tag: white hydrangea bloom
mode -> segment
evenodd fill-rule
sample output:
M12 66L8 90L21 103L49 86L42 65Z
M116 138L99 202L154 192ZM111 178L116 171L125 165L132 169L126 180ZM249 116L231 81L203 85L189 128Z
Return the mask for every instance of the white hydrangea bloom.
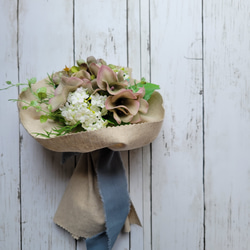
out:
M87 89L80 87L74 92L69 93L67 100L64 107L60 108L61 114L65 119L67 125L73 125L80 121L82 126L85 130L90 131L96 130L107 126L108 122L101 118L107 113L105 106L105 102L108 96L103 96L98 93L91 95L87 94Z

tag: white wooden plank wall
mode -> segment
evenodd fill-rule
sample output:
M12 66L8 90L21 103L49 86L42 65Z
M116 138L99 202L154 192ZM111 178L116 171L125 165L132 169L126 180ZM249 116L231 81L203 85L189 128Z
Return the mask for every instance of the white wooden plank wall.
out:
M121 234L114 247L115 250L225 250L250 250L250 162L249 156L250 140L250 69L250 15L250 2L246 0L202 0L174 0L94 0L90 1L68 0L18 0L8 1L0 0L0 18L1 24L0 45L0 88L4 87L4 81L23 82L32 77L43 78L49 73L71 65L78 59L92 55L103 58L110 62L133 67L133 77L139 78L143 76L155 83L160 84L166 112L165 120L159 136L152 144L140 149L122 153L127 172L131 197L144 227L132 226L131 234ZM62 166L60 162L61 154L44 149L30 137L19 123L16 104L7 101L18 96L17 88L0 93L0 250L86 249L84 240L76 242L67 232L53 224L53 216L73 171L74 159Z
M206 59L204 63L205 113L205 154L206 158L205 167L205 172L206 180L205 184L206 202L206 241L207 249L242 249L246 250L250 249L250 202L249 198L250 184L250 160L249 156L250 142L250 64L249 56L250 42L250 1L220 1L220 3L213 0L206 3L204 7L204 24L206 28L204 31L204 55Z

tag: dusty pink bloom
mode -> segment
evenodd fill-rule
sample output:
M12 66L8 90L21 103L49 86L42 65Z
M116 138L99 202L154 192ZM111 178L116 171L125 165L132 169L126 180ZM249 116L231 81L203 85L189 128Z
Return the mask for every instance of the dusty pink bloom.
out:
M139 92L135 93L133 93L133 91L129 89L124 89L120 91L116 95L110 96L107 99L105 103L106 109L112 112L113 112L113 116L115 120L116 120L118 124L121 124L121 122L127 123L131 122L132 123L136 123L141 121L140 117L138 112L147 112L148 108L148 104L146 100L142 99L145 93L145 89L143 87L144 91L140 90Z
M137 100L140 102L140 106L138 112L133 118L131 121L131 123L136 123L141 122L141 118L140 113L146 114L148 111L149 106L148 102L144 99L143 98L145 94L145 90L144 88L140 88L138 92L137 93L133 93L137 96Z
M59 80L59 78L55 80L58 82L58 85L54 93L54 97L49 100L49 103L52 107L52 112L56 111L58 109L63 106L66 102L69 92L73 92L74 91L83 84L83 80L80 79L75 77L68 77L62 76Z
M119 72L117 76L116 73L106 65L102 65L99 70L98 72L97 79L97 84L100 89L108 92L109 94L114 95L123 90L128 86L128 82L123 79L120 72Z

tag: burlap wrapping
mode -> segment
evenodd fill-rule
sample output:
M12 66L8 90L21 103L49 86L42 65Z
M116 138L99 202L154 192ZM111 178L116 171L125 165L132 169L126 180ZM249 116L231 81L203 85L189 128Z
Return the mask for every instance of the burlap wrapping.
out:
M164 116L164 111L162 97L158 92L154 92L149 101L149 109L147 115L142 115L143 123L131 125L104 128L95 131L74 133L52 138L45 138L41 136L36 136L36 133L43 133L50 130L58 125L53 121L48 121L45 123L40 123L40 118L41 112L36 112L35 108L21 109L25 104L22 102L18 102L19 113L20 119L24 127L30 135L34 137L41 145L50 150L58 152L79 152L83 153L90 152L107 147L115 151L130 150L144 146L152 142L157 136L161 128ZM105 219L102 204L97 185L96 177L86 156L83 154L80 160L67 188L59 206L54 219L55 223L66 229L76 238L82 237L87 238L96 234L104 230L105 226ZM130 229L130 224L134 223L140 225L140 221L131 202L131 209L123 229L128 232ZM34 91L42 87L47 87L48 92L53 93L54 91L53 87L47 84L48 78L38 82L32 86ZM29 90L21 93L18 99L29 102L35 98ZM81 166L88 166L85 168Z
M141 116L144 122L139 124L111 127L100 129L95 131L83 132L50 138L46 138L39 136L37 136L33 133L44 133L44 131L51 131L52 128L58 126L56 122L52 121L48 121L45 123L40 123L40 118L41 112L37 112L33 107L26 110L22 110L22 108L25 104L21 102L18 103L20 119L24 127L27 131L30 134L42 145L46 148L58 152L89 152L106 147L118 151L135 149L146 145L153 141L157 136L161 128L164 116L164 109L162 105L163 101L161 96L158 92L154 92L149 101L149 109L147 114ZM37 82L33 87L34 91L39 88L46 86L49 92L53 93L53 88L46 83L47 79ZM29 102L35 98L30 91L25 91L20 94L19 99Z
M81 237L88 238L93 236L105 230L105 220L102 201L100 197L96 174L90 158L89 158L88 154L82 154L77 164L76 168L64 194L55 215L54 220L55 223L71 233L73 237L77 239ZM142 225L131 202L131 208L123 229L124 232L130 232L130 224Z

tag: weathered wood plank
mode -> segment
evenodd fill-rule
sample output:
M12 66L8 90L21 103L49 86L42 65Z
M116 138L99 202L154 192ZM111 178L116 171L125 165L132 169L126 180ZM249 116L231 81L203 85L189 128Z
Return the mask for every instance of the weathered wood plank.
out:
M19 249L20 245L20 211L19 178L19 132L17 108L16 104L8 101L8 99L15 98L18 94L18 90L14 88L6 91L0 91L0 114L1 118L0 129L0 206L0 249ZM0 16L0 21L2 26L0 40L0 63L1 67L0 74L0 89L6 87L5 81L9 80L15 83L18 81L17 56L17 1L1 1Z
M140 10L140 1L130 0L132 1L128 1L128 38L128 66L133 69L132 74L133 78L140 80L141 76L141 52L140 47L141 33ZM138 216L142 222L143 216L143 177L142 173L143 169L142 154L142 149L136 149L129 152L130 168L130 195L133 203L136 209ZM130 245L130 249L143 249L143 231L141 227L136 226L132 226L130 239L131 243Z
M29 136L23 128L21 131L23 139L21 145L21 190L22 212L22 249L75 249L75 242L71 236L53 223L53 217L68 181L72 173L73 169L69 167L60 165L60 154L48 151L44 149ZM73 10L72 1L45 1L41 0L31 2L27 0L21 0L19 3L19 11L20 15L19 26L20 70L20 80L24 81L28 78L35 76L39 79L46 77L47 73L62 69L65 65L72 65L73 61Z
M152 170L151 159L152 155L151 154L151 146L149 145L142 148L142 160L143 194L143 202L142 206L143 212L143 217L142 221L143 225L143 250L151 250L151 245L152 241L151 237L152 233L151 231L152 227L151 223L152 213L152 204L151 200L152 190L151 186L152 182L152 178L151 174ZM151 80L150 63L150 0L145 0L140 2L140 26L141 30L140 37L140 49L141 53L140 57L141 63L141 77L145 77L149 81Z
M203 243L202 142L202 69L202 53L201 42L202 34L201 4L199 0L183 1L156 0L138 1L108 1L96 0L86 3L78 0L72 1L37 1L19 0L19 42L17 38L17 2L1 1L0 18L3 28L1 32L0 62L1 66L0 79L0 89L6 80L18 81L17 59L20 59L20 79L23 83L28 78L35 76L40 79L53 70L58 70L67 65L72 65L74 59L85 58L90 55L104 58L109 62L132 66L134 77L144 76L154 82L160 84L166 111L166 118L160 135L152 145L152 166L150 145L140 149L122 153L126 168L130 165L129 184L132 198L143 224L143 229L133 226L131 235L121 234L113 249L203 249ZM205 237L206 249L248 249L250 244L249 231L249 162L248 152L250 137L249 131L250 109L248 70L250 63L246 55L249 50L249 2L234 0L229 2L204 1L204 34L205 136L205 177L206 231ZM60 165L60 154L47 151L39 145L21 128L20 159L19 155L19 132L17 107L7 99L17 97L17 89L13 89L0 93L0 112L3 121L0 126L0 249L86 249L84 240L76 243L70 235L62 229L54 225L52 220L58 204L73 170L71 162L63 166ZM20 58L18 58L17 42L18 41ZM19 161L21 175L19 180ZM20 180L21 188L18 195Z
M125 0L119 1L114 0L110 1L94 0L86 4L86 2L75 0L75 58L77 61L80 57L85 60L88 56L94 56L97 58L102 58L110 63L127 66L127 8ZM114 249L129 249L129 234L120 234L114 246ZM128 153L123 151L122 156L126 169L128 166ZM86 249L84 240L77 242L77 249Z
M250 167L250 159L249 155L250 141L250 102L249 93L250 85L249 80L250 76L249 41L250 34L249 21L249 16L250 2L235 0L228 2L211 0L213 1L205 1L204 10L204 32L205 44L204 48L205 56L205 82L205 158L206 162L205 166L206 220L206 249L250 249L250 239L249 234L250 226L250 201L249 197L250 183L249 179Z
M109 1L98 0L94 0L90 2L86 2L75 0L75 57L77 61L80 58L85 59L89 56L106 59L107 63L116 63L122 65L127 65L127 46L126 41L127 37L126 18L126 0L117 1L113 0Z
M201 45L202 33L201 19L202 11L201 1L196 0L186 1L152 0L150 12L151 42L151 78L153 82L161 85L161 92L163 96L166 115L162 130L157 140L153 143L152 150L152 249L191 249L203 249L203 206L202 163L203 159L202 146L202 97L200 93L202 86L202 49Z

